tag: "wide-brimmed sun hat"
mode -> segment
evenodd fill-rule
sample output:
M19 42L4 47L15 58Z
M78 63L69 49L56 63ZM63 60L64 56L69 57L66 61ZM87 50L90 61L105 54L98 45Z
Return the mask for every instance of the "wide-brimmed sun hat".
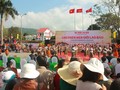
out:
M40 73L37 71L35 65L30 63L26 63L28 64L24 64L23 68L21 69L20 78L26 78L33 79L38 77Z
M66 82L72 85L76 85L77 84L77 80L82 76L82 73L80 67L81 63L78 61L73 61L69 63L70 64L62 67L63 68L58 69L58 73L61 79L62 79ZM75 76L75 75L78 71L79 75L80 76Z
M0 72L2 73L2 80L5 82L7 82L15 78L16 75L15 74L13 71L11 71L7 70L9 71L4 71Z
M108 80L104 74L104 67L102 63L96 58L92 58L85 64L84 64L87 69L93 72L99 73L103 76L103 80L106 81Z

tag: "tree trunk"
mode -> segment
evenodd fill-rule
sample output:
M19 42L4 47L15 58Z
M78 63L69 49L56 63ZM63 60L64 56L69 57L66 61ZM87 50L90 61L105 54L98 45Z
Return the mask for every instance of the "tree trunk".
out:
M118 12L118 16L120 19L120 1L119 0L117 1L118 3L118 10L119 8ZM118 23L119 27L118 30L120 30L120 23Z
M3 45L3 15L1 13L1 28L0 26L1 32L1 45Z

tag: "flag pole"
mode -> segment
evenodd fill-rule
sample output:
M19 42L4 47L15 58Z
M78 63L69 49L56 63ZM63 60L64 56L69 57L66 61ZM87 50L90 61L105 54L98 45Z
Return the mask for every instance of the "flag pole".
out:
M74 29L75 31L76 29L76 19L75 21L76 17L75 16L76 16L74 11ZM74 10L75 10L75 9L74 8Z
M91 20L91 30L93 30L92 19L92 7L91 9L91 15L90 13Z
M84 30L84 23L83 12L82 15L82 30Z
M92 20L92 16L90 14L91 20L91 30L93 30Z
M93 27L92 26L92 18L90 14L91 24L91 31Z
M89 16L91 20L91 30L93 30L92 21L92 16L89 14ZM92 8L91 8L85 11L87 12L85 13L90 13L90 11L92 15Z

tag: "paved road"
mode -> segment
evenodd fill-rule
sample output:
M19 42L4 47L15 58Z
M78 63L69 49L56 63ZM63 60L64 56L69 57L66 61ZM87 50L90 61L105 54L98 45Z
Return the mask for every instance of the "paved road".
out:
M10 56L17 56L23 58L27 58L30 53L21 52L21 53L10 52Z

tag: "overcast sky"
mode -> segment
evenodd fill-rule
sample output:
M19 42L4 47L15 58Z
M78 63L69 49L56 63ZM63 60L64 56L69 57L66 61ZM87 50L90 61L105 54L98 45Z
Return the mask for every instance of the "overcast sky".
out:
M54 31L60 30L64 31L62 30L86 30L89 26L89 25L94 23L95 18L90 16L87 12L87 15L85 11L90 8L93 7L94 4L99 3L100 0L11 0L13 4L14 8L16 8L16 9L21 15L18 16L17 15L15 20L11 19L11 16L5 23L5 27L9 27L14 26L21 27L21 20L22 22L22 27L27 28L33 28L37 29L42 28L48 28ZM77 9L81 8L83 9L83 13L75 13L75 15L73 14L69 14L69 10L73 8ZM74 29L74 25L76 26ZM21 17L22 15L22 19ZM27 15L24 15L25 14Z

